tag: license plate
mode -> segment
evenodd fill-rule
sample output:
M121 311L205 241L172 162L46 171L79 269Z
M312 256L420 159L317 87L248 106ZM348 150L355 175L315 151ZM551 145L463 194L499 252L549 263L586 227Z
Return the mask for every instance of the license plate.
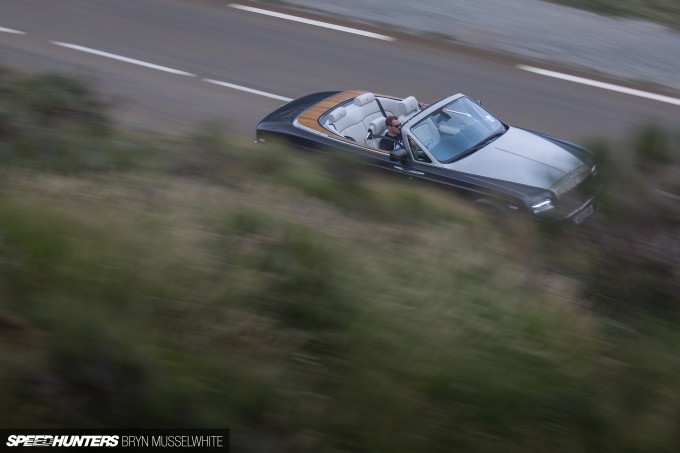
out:
M590 203L584 207L572 217L572 222L575 224L580 224L593 214L594 210L593 204L591 203Z

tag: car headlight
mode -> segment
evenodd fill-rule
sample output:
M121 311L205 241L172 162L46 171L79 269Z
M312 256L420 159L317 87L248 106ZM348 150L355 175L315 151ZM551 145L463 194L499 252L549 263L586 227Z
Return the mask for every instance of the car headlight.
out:
M536 214L550 210L556 208L553 204L551 199L547 199L535 204L531 206L534 213L535 214Z

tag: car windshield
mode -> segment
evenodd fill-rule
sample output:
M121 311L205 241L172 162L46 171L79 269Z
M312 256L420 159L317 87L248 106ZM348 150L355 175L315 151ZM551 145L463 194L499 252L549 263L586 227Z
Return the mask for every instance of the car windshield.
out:
M437 110L411 126L410 131L423 146L440 162L446 164L466 156L488 144L506 131L506 127L503 123L467 97L461 97Z

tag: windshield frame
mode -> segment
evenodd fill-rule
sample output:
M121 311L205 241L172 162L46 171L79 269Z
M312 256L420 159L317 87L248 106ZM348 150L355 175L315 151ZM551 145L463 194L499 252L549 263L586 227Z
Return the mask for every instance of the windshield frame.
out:
M465 157L484 147L503 134L508 130L509 126L482 107L479 103L462 94L457 94L441 100L431 105L407 121L402 128L403 136L412 138L431 159L433 163L441 165L449 164ZM458 136L458 140L453 139L463 130L467 132ZM456 108L448 109L453 103ZM445 141L440 140L443 135Z

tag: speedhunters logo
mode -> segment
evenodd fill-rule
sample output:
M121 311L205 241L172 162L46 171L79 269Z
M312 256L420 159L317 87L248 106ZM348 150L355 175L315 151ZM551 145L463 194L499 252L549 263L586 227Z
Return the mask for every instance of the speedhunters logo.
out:
M9 435L6 444L9 447L103 447L115 447L119 445L119 436L115 435L59 435L55 436L51 435Z
M109 430L38 429L34 430L21 430L1 429L0 448L7 447L23 450L27 448L117 448L133 449L164 448L186 448L210 451L229 452L229 430L207 429L167 429L145 430L138 429L122 430L115 429Z

